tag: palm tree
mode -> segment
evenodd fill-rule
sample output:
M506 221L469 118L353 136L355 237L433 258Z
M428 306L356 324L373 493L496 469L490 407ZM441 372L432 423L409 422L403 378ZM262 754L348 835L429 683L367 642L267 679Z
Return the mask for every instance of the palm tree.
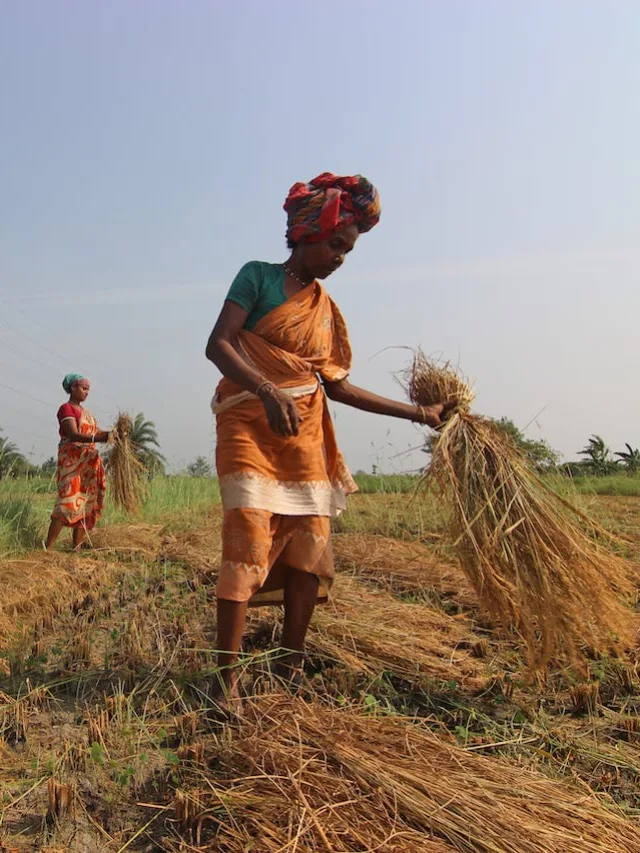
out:
M19 468L26 463L26 459L15 444L5 437L0 437L0 479L8 475L17 468Z
M629 443L625 443L626 451L616 452L615 456L619 457L621 463L629 475L636 475L640 469L640 449L632 447Z
M588 464L595 475L602 476L610 473L615 469L616 463L612 457L610 449L606 445L602 437L594 434L589 439L588 445L578 452L578 455L582 455L588 457Z
M40 474L44 476L52 476L56 473L57 467L57 461L55 457L51 455L40 467Z

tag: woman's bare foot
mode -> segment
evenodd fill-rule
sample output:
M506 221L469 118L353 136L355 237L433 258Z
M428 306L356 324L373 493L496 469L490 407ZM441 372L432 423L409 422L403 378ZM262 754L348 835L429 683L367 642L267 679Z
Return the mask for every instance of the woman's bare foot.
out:
M232 718L238 718L242 716L243 710L242 698L240 690L240 680L239 675L236 671L232 670L224 673L216 673L213 677L211 695L215 708L221 712L225 717Z

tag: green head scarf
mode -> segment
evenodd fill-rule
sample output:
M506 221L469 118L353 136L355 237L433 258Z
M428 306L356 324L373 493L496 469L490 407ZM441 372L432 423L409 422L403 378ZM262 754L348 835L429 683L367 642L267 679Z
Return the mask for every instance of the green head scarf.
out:
M65 392L69 394L71 393L72 386L79 381L86 379L82 374L70 373L65 376L62 382L62 386Z

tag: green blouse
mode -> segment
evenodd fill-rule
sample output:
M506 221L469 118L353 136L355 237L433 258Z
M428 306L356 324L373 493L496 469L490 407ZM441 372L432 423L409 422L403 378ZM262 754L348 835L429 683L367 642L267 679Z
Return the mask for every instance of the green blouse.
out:
M245 309L249 314L243 328L252 331L261 318L281 305L287 300L284 290L285 273L282 264L274 264L257 261L251 261L243 266L236 276L227 295L226 299Z

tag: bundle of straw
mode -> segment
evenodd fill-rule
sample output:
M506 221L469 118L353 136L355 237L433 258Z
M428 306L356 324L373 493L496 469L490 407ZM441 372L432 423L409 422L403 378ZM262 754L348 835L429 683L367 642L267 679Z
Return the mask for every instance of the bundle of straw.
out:
M458 400L458 405L438 435L426 476L443 488L453 501L452 534L461 564L488 613L505 627L515 627L524 639L531 665L538 668L562 652L575 662L583 660L585 653L619 651L631 643L633 632L632 612L619 601L632 593L625 562L599 546L585 528L590 525L592 535L597 528L575 507L560 497L534 472L511 438L491 421L468 411L474 395L466 381L448 365L440 366L418 350L404 380L410 400L417 405L428 405L438 401Z
M107 462L107 471L110 477L111 485L111 492L115 505L129 513L138 514L146 492L146 474L145 469L138 456L130 437L132 426L131 417L125 413L120 413L116 423L111 432L109 442L111 446Z

